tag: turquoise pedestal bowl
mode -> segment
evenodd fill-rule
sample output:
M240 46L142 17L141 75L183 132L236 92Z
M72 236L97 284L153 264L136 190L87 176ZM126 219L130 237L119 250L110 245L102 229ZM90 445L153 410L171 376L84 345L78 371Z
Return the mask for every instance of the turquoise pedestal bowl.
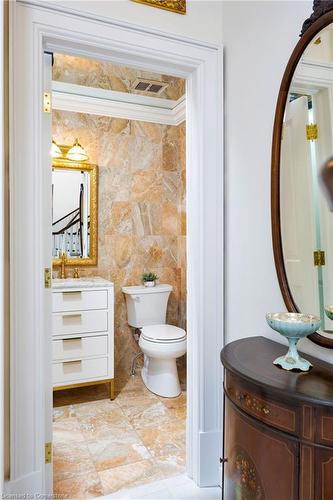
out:
M325 306L325 312L327 316L330 320L333 320L333 306L331 305L327 305L329 306Z
M300 338L308 336L318 330L320 326L320 318L314 315L298 313L267 313L266 318L267 322L271 328L279 333L287 339L289 343L289 349L286 355L278 357L273 363L286 370L295 370L308 371L312 366L310 362L300 357L297 348L297 344Z

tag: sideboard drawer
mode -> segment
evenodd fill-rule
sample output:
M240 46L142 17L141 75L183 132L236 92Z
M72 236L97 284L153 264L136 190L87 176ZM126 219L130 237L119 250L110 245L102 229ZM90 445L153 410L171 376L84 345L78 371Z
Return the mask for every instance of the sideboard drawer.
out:
M100 335L102 336L69 338L58 340L52 340L53 360L64 360L68 359L89 357L96 356L106 356L108 352L108 339L107 335Z
M69 335L85 333L90 333L107 331L108 327L108 314L106 310L98 310L96 311L69 312L53 314L53 335Z
M107 290L78 290L76 291L68 289L69 290L53 292L52 296L53 304L53 312L79 311L83 310L104 309L108 308L108 294Z
M298 415L295 410L290 408L282 403L258 394L229 373L226 374L225 387L226 392L232 401L240 408L247 413L257 418L266 423L292 434L297 434L298 430Z
M333 446L333 408L317 408L315 418L313 418L313 422L315 426L315 442L328 446Z
M58 362L53 363L53 381L54 385L64 385L72 383L78 383L93 379L106 378L108 375L108 357L102 357L104 358L85 359L74 361L65 361L57 363Z

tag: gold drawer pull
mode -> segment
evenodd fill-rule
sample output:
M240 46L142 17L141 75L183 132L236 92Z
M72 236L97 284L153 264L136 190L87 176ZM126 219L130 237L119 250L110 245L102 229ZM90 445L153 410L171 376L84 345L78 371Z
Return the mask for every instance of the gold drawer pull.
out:
M75 314L67 314L62 316L64 323L67 320L81 320L82 316L82 314L77 314L77 313Z
M63 366L63 371L65 374L78 373L82 371L82 360L74 360L72 361L64 361L62 362Z
M261 404L261 402L255 398L249 395L250 394L236 392L236 399L241 403L248 407L250 409L261 413L265 415L269 415L270 413L270 409L266 406Z
M70 299L82 299L82 291L72 291L68 290L70 291L64 291L62 292L64 301L65 300Z
M76 338L62 339L63 343L63 351L74 351L79 349L82 350L82 339L83 338L80 337Z

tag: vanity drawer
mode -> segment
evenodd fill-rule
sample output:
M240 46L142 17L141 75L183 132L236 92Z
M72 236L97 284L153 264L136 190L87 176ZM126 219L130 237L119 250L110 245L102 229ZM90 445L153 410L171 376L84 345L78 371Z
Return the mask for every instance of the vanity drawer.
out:
M73 361L53 362L53 385L64 385L74 383L78 383L86 381L90 379L100 379L108 377L108 357L101 357L103 358L88 359L84 359Z
M90 337L80 337L57 340L53 340L52 342L53 360L64 360L68 359L108 355L108 339L107 335L100 335L102 336Z
M245 412L255 417L264 422L289 433L296 434L298 433L298 415L296 411L281 403L260 394L257 394L256 391L229 373L227 373L225 383L225 389L227 394L234 403Z
M53 335L69 335L85 333L90 333L107 331L108 327L108 312L101 310L93 311L69 312L53 314Z
M79 311L83 310L106 309L108 306L108 294L107 290L66 290L52 293L53 307L53 312Z

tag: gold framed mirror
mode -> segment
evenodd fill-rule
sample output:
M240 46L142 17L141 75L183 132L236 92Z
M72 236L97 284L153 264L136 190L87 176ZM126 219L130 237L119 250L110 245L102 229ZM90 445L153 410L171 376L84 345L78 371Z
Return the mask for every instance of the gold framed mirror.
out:
M59 146L63 155L52 160L52 244L53 266L61 266L60 255L65 252L67 266L86 266L97 265L98 217L98 166L84 161L80 162L66 159L67 146Z

